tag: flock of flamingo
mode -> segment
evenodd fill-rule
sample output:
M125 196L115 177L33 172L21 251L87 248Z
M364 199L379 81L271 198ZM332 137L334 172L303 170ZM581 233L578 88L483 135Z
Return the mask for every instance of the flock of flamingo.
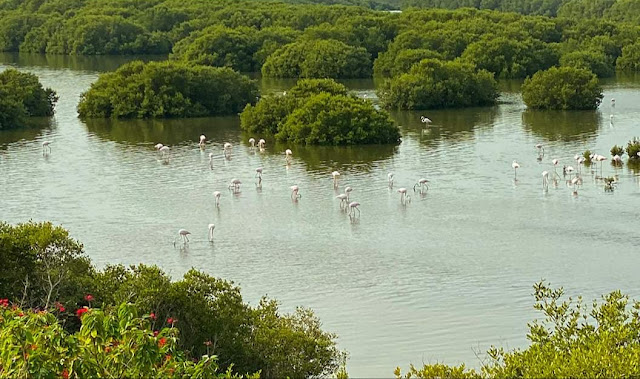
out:
M573 189L572 195L578 195L577 189L584 182L581 175L583 165L587 162L586 158L576 153L574 159L578 168L577 170L572 166L563 165L562 169L564 179L569 174L569 178L566 182L567 186ZM351 221L360 216L359 202L350 200L350 195L354 188L347 186L342 194L335 196L340 202L340 209L348 213ZM552 158L553 174L550 178L550 171L542 171L542 185L544 190L548 190L550 181L557 187L560 176L557 171L560 161ZM613 190L613 178L602 178L602 163L609 158L598 154L589 154L589 162L600 162L600 178L596 174L596 179L603 179L605 183L605 189ZM413 192L419 191L423 195L428 190L430 181L425 178L420 178L413 187ZM171 148L159 143L154 146L164 162L168 163ZM265 148L266 142L263 138L256 142L255 138L249 138L250 151L254 151L257 147L262 153ZM407 188L403 187L396 190L400 195L400 201L403 206L411 202L411 197ZM236 178L232 178L227 188L234 193L238 193L242 182ZM185 244L189 242L188 236L192 234L188 230L180 229L177 236L174 240L174 246L177 238L181 238ZM297 201L302 197L298 184L290 187L292 200ZM223 144L223 151L225 158L230 159L233 146L229 142ZM263 167L257 167L254 176L257 180L257 186L261 187L262 181ZM334 170L331 174L333 181L334 189L338 189L339 185L340 172ZM542 161L545 154L544 146L536 143L535 147L538 151L537 161ZM42 141L43 155L51 153L51 141ZM215 224L208 224L208 240L213 243ZM286 164L290 165L293 153L291 149L286 149L284 153ZM514 171L514 181L517 182L517 171L521 166L515 159L511 164ZM220 200L222 193L214 190L213 194L216 208L220 206ZM206 135L200 135L198 146L204 151L207 139ZM389 172L387 178L389 189L394 187L394 174ZM420 121L428 127L432 122L429 118L422 116ZM209 153L209 166L213 169L214 153ZM618 154L612 157L613 162L618 163L622 161ZM612 105L616 101L612 99Z

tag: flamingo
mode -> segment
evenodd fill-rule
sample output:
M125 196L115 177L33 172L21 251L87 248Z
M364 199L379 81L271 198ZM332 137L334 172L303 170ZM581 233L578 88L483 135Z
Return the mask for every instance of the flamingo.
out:
M340 206L341 210L344 206L346 208L347 203L348 199L348 196L345 194L341 194L335 197L340 200Z
M251 148L254 148L255 146L255 139L253 138L249 138L248 142L249 142Z
M360 203L355 201L348 204L349 210L349 215L351 218L352 214L355 218L355 212L357 209L358 213L358 218L360 215L360 211L359 209Z
M156 150L160 150L164 145L161 143L159 143L154 146L154 147Z
M611 101L611 106L615 108L615 98L612 98Z
M544 156L544 146L540 143L536 144L535 146L538 150L539 151L539 155L540 157Z
M47 153L47 149L48 149L48 153L51 153L51 145L50 147L51 142L49 141L43 141L42 144L43 151L43 155L45 155Z
M565 168L566 174L567 172L570 176L570 180L575 170L572 166L568 166Z
M419 187L421 191L426 187L426 189L430 188L428 186L429 181L427 179L423 178L422 178L414 185L413 189L415 193L416 189L416 187Z
M292 154L292 151L290 149L286 149L285 152L286 159L287 163L290 163L291 158Z
M175 244L175 240L180 237L182 238L184 244L185 244L189 242L188 235L191 234L190 232L184 229L179 229L178 234L178 235L174 240L174 246Z
M557 159L553 159L552 161L554 168L554 172L555 176L559 177L558 173L557 175L557 170L556 170L558 163L559 165L559 160Z
M593 158L597 161L601 163L601 177L602 175L602 167L603 161L607 160L607 157L601 155L597 155Z
M254 177L258 177L260 180L260 182L262 178L263 168L261 167L257 168L255 170L256 173Z
M214 234L215 224L209 224L208 227L208 233L209 241L212 242L213 242L213 238Z
M264 149L264 148L266 141L264 139L260 139L258 142L258 146L260 149Z
M218 207L220 206L221 191L215 191L214 190L213 195L215 199L215 206Z
M401 194L401 203L404 205L406 205L407 201L410 201L410 197L407 193L407 189L405 188L400 188L396 191Z
M168 157L168 156L170 152L170 148L167 146L162 146L159 150L162 154L162 158Z
M514 180L517 180L517 169L521 167L520 166L515 159L512 163L512 167L514 170Z
M394 174L391 172L389 172L388 175L388 185L391 189L393 186L394 178Z
M616 164L620 164L622 160L620 156L617 154L615 155L614 155L612 159Z
M209 164L211 169L213 169L213 159L214 155L213 153L209 153Z
M578 194L577 190L576 185L580 182L579 177L576 176L576 177L571 180L571 184L573 185L573 193L571 193L575 196L579 195Z
M334 186L334 188L337 188L338 186L338 181L340 174L338 171L333 171L331 175L332 175Z
M543 189L547 189L548 187L549 174L548 171L543 171L542 174L543 180L542 185L543 183Z
M421 122L425 124L425 126L427 126L432 123L432 122L433 121L428 118L424 116L421 116Z
M229 158L232 150L232 144L227 142L223 144L223 151L226 158Z
M584 164L585 160L585 158L581 156L577 159L578 167L579 172L581 172L582 166Z
M290 187L291 191L291 198L294 200L298 200L296 199L301 198L301 196L299 193L299 187L296 185Z
M199 136L200 140L199 145L202 150L205 147L206 137L204 134Z
M239 179L235 178L233 179L232 179L228 187L230 188L228 189L233 189L233 191L234 193L238 191L240 187L241 182Z
M347 202L349 199L350 194L353 190L352 187L348 186L344 188L346 189L344 190L347 197Z

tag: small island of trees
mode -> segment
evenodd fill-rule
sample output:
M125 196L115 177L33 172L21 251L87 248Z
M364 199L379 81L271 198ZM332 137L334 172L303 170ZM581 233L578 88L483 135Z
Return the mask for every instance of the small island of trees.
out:
M38 77L30 73L20 71L13 69L8 69L0 73L0 129L8 129L26 126L28 122L28 117L45 117L54 115L54 108L58 98L55 91L49 88L45 89L39 81Z
M283 96L275 95L265 96L254 106L248 105L240 116L242 128L252 134L272 136L278 140L312 145L390 144L399 142L400 135L398 127L393 123L388 113L378 110L368 101L349 94L344 86L329 79L302 79Z
M599 106L603 98L602 89L599 85L597 77L590 70L572 67L553 67L548 70L538 72L530 78L526 79L522 87L523 100L528 107L535 109L576 110L593 110Z
M187 64L173 61L144 63L140 61L135 61L122 66L113 73L102 74L86 93L82 94L78 108L79 116L89 118L128 118L195 117L225 115L238 113L248 104L255 103L258 93L256 82L228 68L213 67Z

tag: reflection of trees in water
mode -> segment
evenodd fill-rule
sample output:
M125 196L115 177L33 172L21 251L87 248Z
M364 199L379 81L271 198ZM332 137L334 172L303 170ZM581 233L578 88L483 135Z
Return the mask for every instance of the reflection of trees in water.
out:
M198 142L200 134L205 134L208 140L220 143L229 142L236 142L239 134L239 118L235 116L217 117L182 119L147 119L143 120L93 119L83 120L88 130L101 138L123 143L137 144L142 143L162 143L166 145L179 144L189 141Z
M573 111L529 110L522 112L522 119L524 128L536 135L551 141L587 141L595 137L595 133L601 125L601 113L594 111Z
M16 129L0 130L0 149L6 149L7 145L22 140L34 140L41 135L42 135L45 130L50 130L54 125L53 118L45 117L30 118L25 125Z
M632 88L636 88L640 87L640 73L636 72L629 72L619 71L615 73L615 77L608 78L604 78L600 79L601 85L605 87L616 87L628 89Z
M305 146L291 145L283 143L274 143L269 140L267 148L268 153L274 155L282 155L283 162L285 160L283 152L288 148L292 149L294 159L302 161L306 166L307 170L329 173L334 170L344 170L366 172L370 171L375 163L388 159L393 156L399 145L370 145L348 146Z
M98 71L100 72L113 71L123 64L136 60L151 61L164 60L168 57L164 55L154 55L98 56L61 55L45 54L19 53L0 53L0 62L13 63L19 66L33 66L46 67L52 69L59 69L63 68L78 71Z
M640 159L628 159L626 163L627 163L626 166L627 168L632 174L637 175L640 171Z
M499 111L498 107L479 107L459 109L434 110L414 111L399 111L391 112L392 117L401 128L402 132L404 138L411 137L417 139L422 143L428 145L436 145L442 140L446 140L450 142L460 142L472 140L474 137L474 132L480 128L491 128L494 124ZM420 121L423 115L431 119L433 123L427 127Z

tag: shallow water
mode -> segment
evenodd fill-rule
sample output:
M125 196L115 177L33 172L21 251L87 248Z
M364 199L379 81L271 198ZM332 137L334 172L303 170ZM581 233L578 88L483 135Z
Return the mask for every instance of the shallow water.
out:
M327 330L338 333L340 347L349 351L348 371L352 377L391 376L394 366L438 362L479 366L474 351L483 352L491 343L509 348L526 346L526 323L534 318L532 284L543 278L589 299L616 288L640 296L639 249L640 166L615 168L608 162L603 163L603 176L615 175L620 182L613 194L606 192L588 168L577 197L563 182L543 192L541 171L553 172L552 157L574 167L573 155L590 149L608 157L610 147L640 135L640 78L620 78L606 82L604 103L598 112L527 112L517 92L519 83L504 83L501 103L497 107L425 112L434 124L424 131L417 111L392 114L402 129L403 142L397 146L336 148L290 146L294 153L291 166L285 165L284 148L269 141L265 152L251 152L235 117L186 120L80 122L75 109L79 95L96 79L99 71L114 69L123 61L110 58L57 60L0 54L0 68L10 65L33 72L61 95L55 118L24 131L0 132L0 219L11 223L48 220L69 229L95 263L158 264L176 278L192 267L239 283L246 299L254 304L265 294L280 300L286 311L301 305L313 308ZM353 223L340 209L329 173L340 170L340 187L353 186L352 199L361 203L361 217ZM193 232L191 244L181 249L172 245L179 227ZM374 97L372 81L346 82L362 96ZM159 141L171 147L170 163L165 165L152 148ZM428 178L432 185L424 196L411 189L420 177ZM284 90L292 82L262 81L264 91ZM403 207L396 189L407 186L413 201ZM232 177L242 180L241 192L234 196L226 187ZM265 167L262 188L255 188L254 168ZM302 198L293 203L288 188L299 184ZM207 243L207 224L216 223L214 244ZM234 144L231 160L223 158L222 143ZM203 133L210 139L204 152L197 147L198 136ZM43 158L41 141L51 140L52 154ZM540 163L534 144L544 143L546 155ZM211 192L222 191L221 206L216 210ZM387 185L387 172L395 172L395 186L391 191ZM516 184L510 162L520 162ZM209 166L208 153L214 153L213 170ZM610 108L610 97L616 97L616 108Z

